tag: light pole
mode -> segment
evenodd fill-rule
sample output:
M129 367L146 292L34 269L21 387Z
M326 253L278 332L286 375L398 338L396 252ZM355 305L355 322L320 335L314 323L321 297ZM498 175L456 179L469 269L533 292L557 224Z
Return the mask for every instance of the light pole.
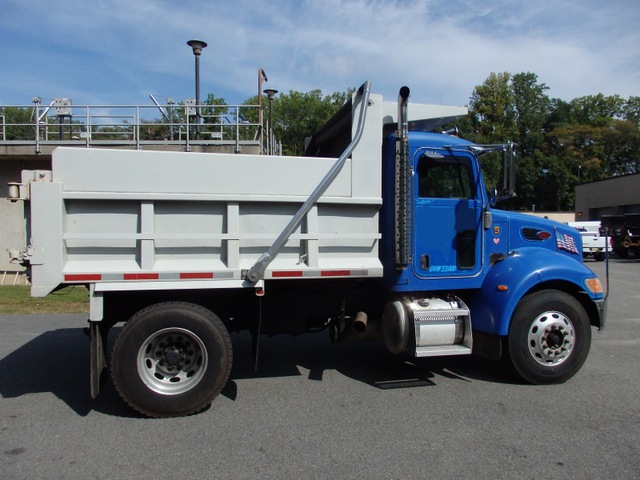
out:
M40 105L42 101L42 97L35 97L31 100L34 104L36 125L35 130L35 143L36 141L35 152L37 154L41 153L40 142L40 118L41 120L40 111ZM89 128L89 126L86 127ZM46 109L45 112L46 114Z
M258 114L259 134L261 154L264 148L263 135L263 130L264 126L263 123L262 100L262 83L268 81L266 73L262 68L258 68L258 88L257 92Z
M267 95L269 102L269 136L268 134L269 142L269 154L273 153L273 134L272 111L272 103L273 99L278 92L279 91L275 89L270 88L263 91Z
M166 101L168 106L167 111L168 109L169 123L169 139L172 140L174 139L174 124L173 111L173 107L175 103L173 99L171 98L167 98Z
M207 43L203 41L197 40L190 40L186 43L192 48L195 59L195 79L196 101L196 139L199 140L200 130L200 121L201 117L200 102L199 62L199 58L201 54L203 49L207 47Z

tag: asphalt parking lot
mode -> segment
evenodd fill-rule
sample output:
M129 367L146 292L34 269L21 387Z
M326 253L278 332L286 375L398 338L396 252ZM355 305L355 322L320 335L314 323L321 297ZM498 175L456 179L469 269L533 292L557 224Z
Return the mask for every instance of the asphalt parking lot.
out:
M501 364L472 357L426 359L410 362L391 356L378 344L332 345L325 334L266 338L261 342L261 364L257 375L253 370L250 337L233 334L235 360L230 382L208 410L192 417L172 419L143 419L125 407L109 383L96 401L90 400L88 381L88 341L81 331L87 315L25 316L0 316L0 479L229 478L453 479L465 477L495 479L529 478L640 479L640 261L611 259L608 324L602 333L594 331L590 355L583 369L565 385L533 386L522 383ZM605 263L586 260L586 264L604 280Z

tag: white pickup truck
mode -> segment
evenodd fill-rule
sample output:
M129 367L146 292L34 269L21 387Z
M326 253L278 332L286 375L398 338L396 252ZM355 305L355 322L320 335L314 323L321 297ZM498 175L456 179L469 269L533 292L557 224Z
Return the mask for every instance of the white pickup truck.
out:
M580 222L569 222L568 225L577 229L580 233L582 241L582 249L584 258L591 256L597 261L603 261L605 258L605 253L607 248L606 241L606 237L600 234L600 221L584 221Z

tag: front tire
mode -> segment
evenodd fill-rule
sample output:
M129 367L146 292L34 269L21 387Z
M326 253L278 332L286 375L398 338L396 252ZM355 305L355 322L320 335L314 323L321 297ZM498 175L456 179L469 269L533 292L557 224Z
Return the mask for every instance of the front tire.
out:
M137 313L129 320L116 340L113 349L111 371L114 385L125 402L140 413L152 417L167 417L188 415L205 409L221 391L229 377L232 361L232 347L228 332L221 320L210 311L197 305L181 302L167 302L150 306Z
M588 356L591 340L591 330L588 315L580 303L572 296L564 292L556 290L543 290L527 296L520 302L514 313L508 338L508 349L511 361L516 371L527 381L534 384L549 384L565 382L579 371Z

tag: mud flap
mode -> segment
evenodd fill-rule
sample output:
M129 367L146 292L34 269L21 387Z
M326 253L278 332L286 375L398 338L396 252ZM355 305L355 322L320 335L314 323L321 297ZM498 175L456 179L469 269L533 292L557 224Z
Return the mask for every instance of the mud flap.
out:
M102 386L104 385L106 377L106 365L107 367L105 346L106 340L106 335L101 328L101 322L89 321L90 347L90 389L91 397L95 399L98 395Z

